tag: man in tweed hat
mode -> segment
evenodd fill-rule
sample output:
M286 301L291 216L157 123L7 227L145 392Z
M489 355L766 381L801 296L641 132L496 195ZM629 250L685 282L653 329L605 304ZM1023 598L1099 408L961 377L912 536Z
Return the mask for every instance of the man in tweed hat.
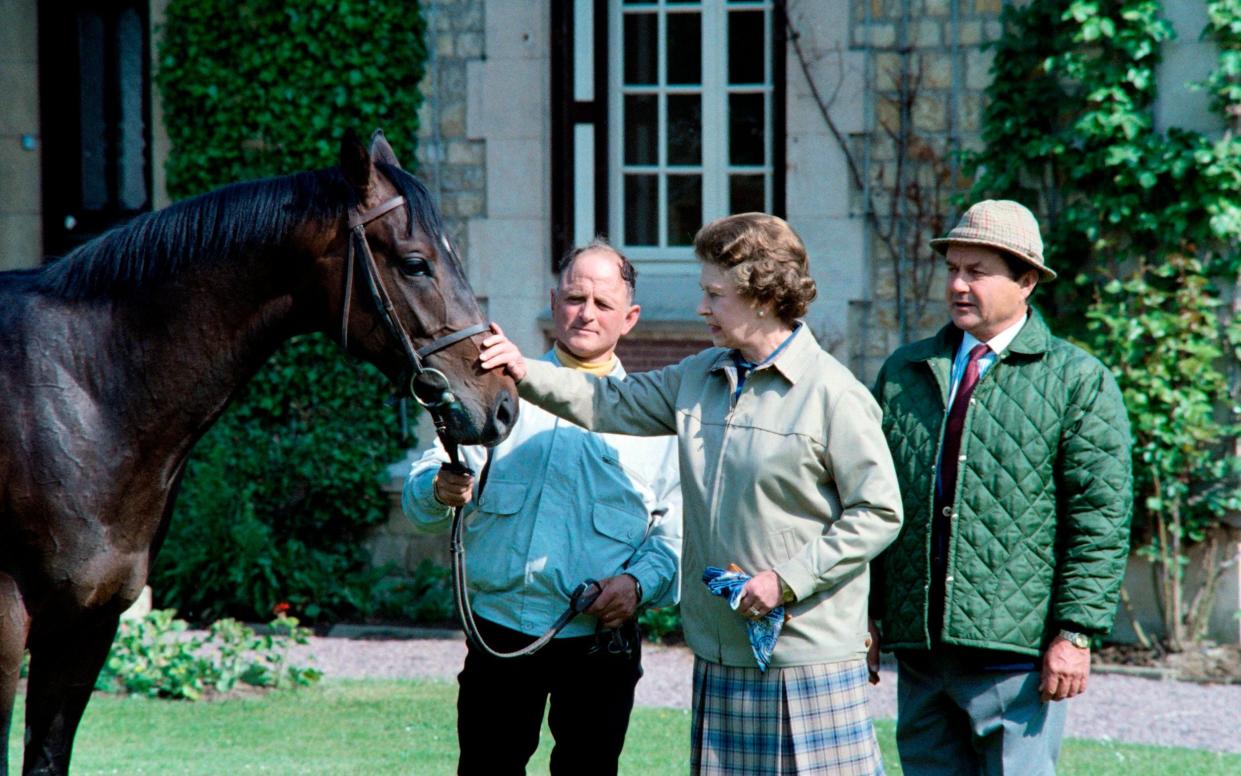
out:
M930 244L947 258L946 301L951 322L931 338L900 348L883 365L875 389L900 482L906 519L898 538L875 563L871 609L885 648L898 659L898 747L905 774L1007 773L1054 774L1066 712L1064 701L1086 690L1092 638L1110 631L1126 564L1132 496L1129 426L1121 394L1111 374L1097 359L1054 335L1028 300L1038 283L1056 278L1044 262L1042 241L1034 214L1016 202L987 200L972 206L948 235Z

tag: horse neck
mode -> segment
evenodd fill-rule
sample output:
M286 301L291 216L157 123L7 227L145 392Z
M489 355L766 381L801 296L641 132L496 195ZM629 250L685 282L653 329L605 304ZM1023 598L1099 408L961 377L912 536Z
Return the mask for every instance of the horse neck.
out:
M288 338L311 329L295 303L295 290L292 279L309 274L310 266L295 266L291 256L302 254L295 245L282 257L270 252L239 256L236 260L189 272L177 282L139 302L124 304L120 317L123 322L116 332L130 368L143 375L147 388L138 399L145 407L133 409L167 428L176 428L195 439L218 417L228 402Z

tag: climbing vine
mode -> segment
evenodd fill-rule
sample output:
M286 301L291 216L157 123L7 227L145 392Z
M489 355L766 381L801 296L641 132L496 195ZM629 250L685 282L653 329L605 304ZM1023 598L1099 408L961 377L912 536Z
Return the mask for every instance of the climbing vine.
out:
M1227 561L1213 551L1222 516L1241 510L1241 493L1236 462L1238 331L1232 312L1237 287L1241 236L1241 142L1228 131L1218 138L1176 127L1156 128L1152 115L1161 45L1174 35L1157 0L1056 0L1006 7L984 119L985 148L968 159L977 179L971 198L1006 197L1026 202L1041 215L1049 262L1065 279L1042 292L1041 304L1057 319L1057 327L1074 335L1112 368L1125 395L1134 434L1135 547L1154 564L1162 606L1165 645L1180 650L1204 635L1214 584ZM1219 48L1219 65L1205 83L1213 109L1227 121L1234 119L1241 97L1241 1L1208 2L1209 25L1203 34ZM1186 573L1194 544L1207 543L1204 577L1193 594Z
M398 457L401 444L395 410L383 403L390 389L376 369L348 363L331 342L318 335L295 339L275 355L198 445L190 458L167 540L151 575L159 606L171 606L198 620L227 615L263 620L278 602L310 621L359 615L383 604L372 599L376 573L371 571L362 541L370 527L386 518L388 503L377 485L386 465ZM336 165L341 134L351 127L363 136L381 126L399 157L412 167L425 49L425 26L417 3L306 0L274 4L255 0L170 0L159 36L157 83L171 147L166 164L168 192L178 199L236 181Z

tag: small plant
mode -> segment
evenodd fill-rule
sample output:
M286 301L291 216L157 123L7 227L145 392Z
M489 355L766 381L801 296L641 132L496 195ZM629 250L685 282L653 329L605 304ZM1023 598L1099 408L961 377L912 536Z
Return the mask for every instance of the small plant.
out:
M650 642L659 643L672 640L679 641L682 633L681 618L678 605L648 609L642 612L639 617L639 624L641 631Z
M226 693L243 684L259 687L285 688L310 685L322 676L316 669L296 666L288 659L291 646L308 644L309 630L298 625L298 620L280 611L270 625L269 632L261 635L242 623L232 619L217 620L204 638L189 635L186 622L175 618L175 610L154 610L142 619L122 622L111 651L96 682L96 690L197 701L208 691Z

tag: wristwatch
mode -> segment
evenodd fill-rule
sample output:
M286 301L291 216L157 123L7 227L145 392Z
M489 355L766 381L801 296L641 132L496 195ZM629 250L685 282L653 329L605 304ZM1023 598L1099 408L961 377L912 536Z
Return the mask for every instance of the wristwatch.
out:
M1058 635L1076 647L1082 649L1089 649L1091 645L1091 639L1089 635L1082 633L1066 629L1061 629Z
M640 580L634 575L630 573L623 574L630 577L633 580L638 604L640 606L643 599L643 589Z

